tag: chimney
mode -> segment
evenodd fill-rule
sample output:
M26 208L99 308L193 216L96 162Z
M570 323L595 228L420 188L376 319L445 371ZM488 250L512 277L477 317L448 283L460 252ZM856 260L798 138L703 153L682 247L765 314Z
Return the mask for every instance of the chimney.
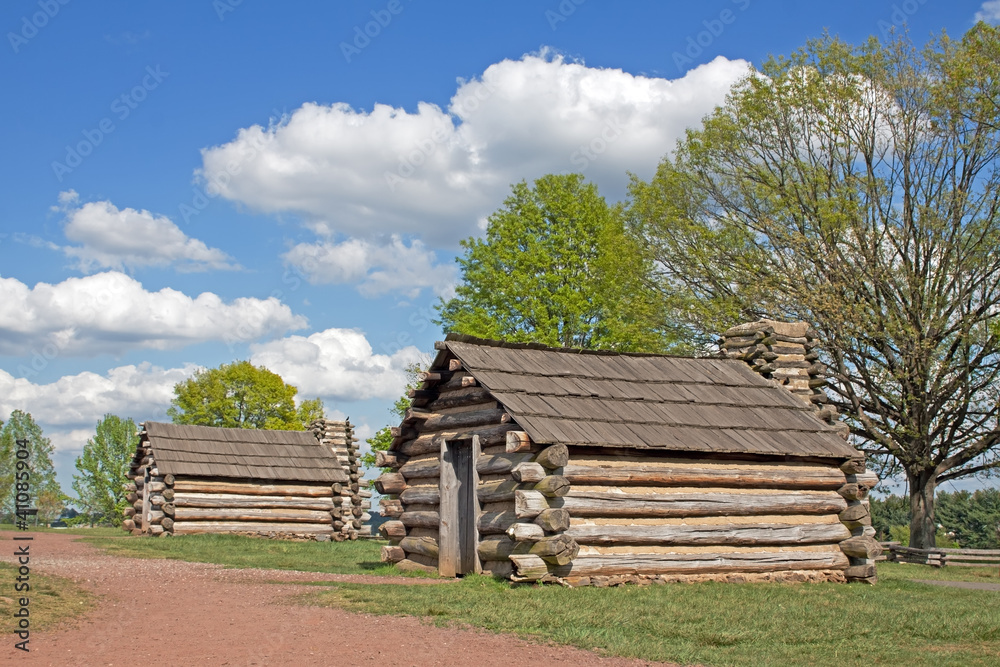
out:
M804 401L815 407L818 416L832 426L838 426L846 437L847 426L839 422L839 415L835 407L827 404L829 399L823 389L826 385L827 368L819 359L817 333L804 322L785 323L767 319L762 319L756 322L735 326L726 331L720 340L721 356L745 361L762 376L783 386Z

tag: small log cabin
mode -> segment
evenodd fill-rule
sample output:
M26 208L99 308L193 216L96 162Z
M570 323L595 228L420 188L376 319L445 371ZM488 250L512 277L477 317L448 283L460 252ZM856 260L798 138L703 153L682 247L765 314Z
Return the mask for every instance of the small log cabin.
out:
M877 481L840 430L826 422L809 396L795 396L789 388L809 395L820 390L809 354L813 339L764 320L726 333L723 358L693 358L556 349L534 344L512 344L453 335L436 345L437 356L411 395L413 405L397 429L390 450L378 453L377 465L391 469L376 480L384 514L392 518L379 529L390 542L381 557L403 569L419 569L450 576L481 572L518 581L556 581L576 586L693 580L874 581L874 556L882 550L873 538L866 494ZM764 354L766 365L747 363Z
M341 540L357 539L365 516L364 509L370 492L359 490L357 480L357 451L350 422L322 420L313 424L311 431L282 431L224 428L145 422L139 434L140 440L128 472L127 498L133 505L125 509L124 529L134 534L171 535L198 533L229 533L291 539Z

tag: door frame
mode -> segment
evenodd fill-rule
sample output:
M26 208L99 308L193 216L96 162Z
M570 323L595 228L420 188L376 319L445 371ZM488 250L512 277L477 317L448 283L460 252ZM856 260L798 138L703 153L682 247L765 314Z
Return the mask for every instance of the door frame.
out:
M439 460L440 464L439 489L440 496L438 545L439 551L438 568L440 576L451 577L471 573L480 573L482 569L478 553L478 521L481 511L477 490L479 480L476 468L481 452L479 436L455 440L441 440Z

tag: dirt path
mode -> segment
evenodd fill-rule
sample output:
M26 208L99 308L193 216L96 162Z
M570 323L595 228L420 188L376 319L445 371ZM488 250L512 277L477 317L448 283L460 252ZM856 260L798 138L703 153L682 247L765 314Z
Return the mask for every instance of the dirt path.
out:
M11 636L0 649L0 664L78 666L163 664L172 666L203 665L310 665L464 666L559 665L617 667L659 664L640 661L606 658L576 649L534 644L514 637L478 631L437 628L410 617L376 617L333 609L296 606L288 598L307 589L293 581L397 581L411 585L418 580L254 570L227 570L214 565L165 560L128 559L109 556L72 536L37 532L31 547L31 568L72 579L101 596L98 605L81 620L58 630L31 632L29 654L14 649ZM4 533L1 558L12 563L13 544L10 533ZM291 582L283 585L263 582L278 579Z
M996 584L983 582L965 582L936 580L913 580L914 582L932 585L950 587L970 589L975 590L996 591L1000 592L1000 584Z

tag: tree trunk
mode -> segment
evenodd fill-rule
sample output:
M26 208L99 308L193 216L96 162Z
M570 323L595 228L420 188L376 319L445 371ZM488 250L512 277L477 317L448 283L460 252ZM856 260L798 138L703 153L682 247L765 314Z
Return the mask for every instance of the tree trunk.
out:
M935 547L936 524L934 510L934 501L937 479L933 471L925 470L916 475L907 472L910 492L910 504L911 514L909 547L924 549L931 549Z

